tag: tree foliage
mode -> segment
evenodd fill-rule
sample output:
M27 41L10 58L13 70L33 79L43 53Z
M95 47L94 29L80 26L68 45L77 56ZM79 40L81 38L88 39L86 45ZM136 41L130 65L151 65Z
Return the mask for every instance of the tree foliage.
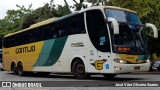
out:
M19 24L21 21L22 17L26 14L33 12L32 11L31 6L32 8L32 4L27 8L26 8L22 5L23 6L15 5L20 9L14 10L8 10L7 13L7 17L6 15L4 19L0 20L0 31L1 35L5 35L9 33L14 32L19 30Z
M108 5L118 6L121 7L130 9L136 11L140 17L143 23L145 23L149 22L155 24L160 31L160 1L158 0L109 0Z
M20 24L20 29L22 29L26 28L35 23L51 18L56 17L60 17L71 13L71 12L66 5L62 6L63 5L57 5L53 4L53 1L49 2L51 3L47 3L42 7L40 7L33 11L32 12L32 13L27 14L22 17Z
M64 6L60 5L55 5L53 0L52 0L48 3L44 4L44 6L40 7L35 10L31 9L32 8L32 4L27 8L22 5L23 6L15 5L19 8L16 10L9 10L7 11L7 15L4 19L0 20L0 32L2 35L6 35L6 34L14 32L22 29L27 28L31 25L38 22L45 20L49 18L56 17L60 17L71 13L70 9L65 5Z

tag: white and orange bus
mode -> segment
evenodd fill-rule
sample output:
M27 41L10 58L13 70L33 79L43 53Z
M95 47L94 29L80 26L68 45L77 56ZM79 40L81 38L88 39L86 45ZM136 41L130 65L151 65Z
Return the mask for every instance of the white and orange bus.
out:
M26 72L46 72L46 74L51 73L72 73L77 78L86 78L93 74L99 74L103 75L107 78L112 78L116 75L122 73L128 73L138 71L145 71L149 70L150 65L148 48L146 39L145 34L145 28L150 27L153 31L154 35L153 35L156 39L158 36L157 28L152 24L148 23L142 24L136 12L126 9L117 7L109 6L98 6L94 7L91 7L74 13L60 18L47 20L33 25L28 28L19 31L5 36L3 43L3 65L4 70L11 71L15 74L22 75Z

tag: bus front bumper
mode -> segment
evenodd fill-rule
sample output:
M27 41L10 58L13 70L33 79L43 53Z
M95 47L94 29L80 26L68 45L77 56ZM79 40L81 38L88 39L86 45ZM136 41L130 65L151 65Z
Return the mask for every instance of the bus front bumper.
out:
M113 72L114 73L118 73L116 74L121 73L126 73L137 72L148 71L150 67L150 63L136 64L122 64L116 63L115 65L114 63Z

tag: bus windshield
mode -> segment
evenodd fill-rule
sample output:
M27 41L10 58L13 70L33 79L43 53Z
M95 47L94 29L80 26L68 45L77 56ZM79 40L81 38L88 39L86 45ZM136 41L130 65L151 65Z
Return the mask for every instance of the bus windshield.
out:
M113 48L113 52L118 53L135 54L143 54L147 53L147 46L146 39L145 35L143 31L144 31L143 25L142 25L140 20L137 14L132 12L122 10L112 9L105 9L105 14L106 12L107 17L111 17L116 19L118 21L119 25L119 34L113 34L113 28L111 24L109 26L111 30L112 44Z
M140 24L138 23L142 23L141 22L137 14L132 12L122 10L112 9L106 9L105 11L108 17L112 17L116 19L117 21L122 22L135 23Z

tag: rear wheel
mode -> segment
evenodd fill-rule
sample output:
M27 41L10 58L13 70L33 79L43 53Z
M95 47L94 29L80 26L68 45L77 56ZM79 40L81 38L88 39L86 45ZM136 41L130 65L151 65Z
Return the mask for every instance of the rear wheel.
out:
M82 61L81 60L77 60L73 63L72 67L72 71L75 77L79 79L83 79L88 78L91 76L89 74L85 73L85 67Z
M23 74L24 76L23 66L21 62L19 64L18 62L17 69L18 75L22 76Z
M14 62L11 66L11 71L12 71L14 75L15 75L19 74L17 72L16 64L15 66Z
M118 74L103 74L103 76L107 79L112 79Z

